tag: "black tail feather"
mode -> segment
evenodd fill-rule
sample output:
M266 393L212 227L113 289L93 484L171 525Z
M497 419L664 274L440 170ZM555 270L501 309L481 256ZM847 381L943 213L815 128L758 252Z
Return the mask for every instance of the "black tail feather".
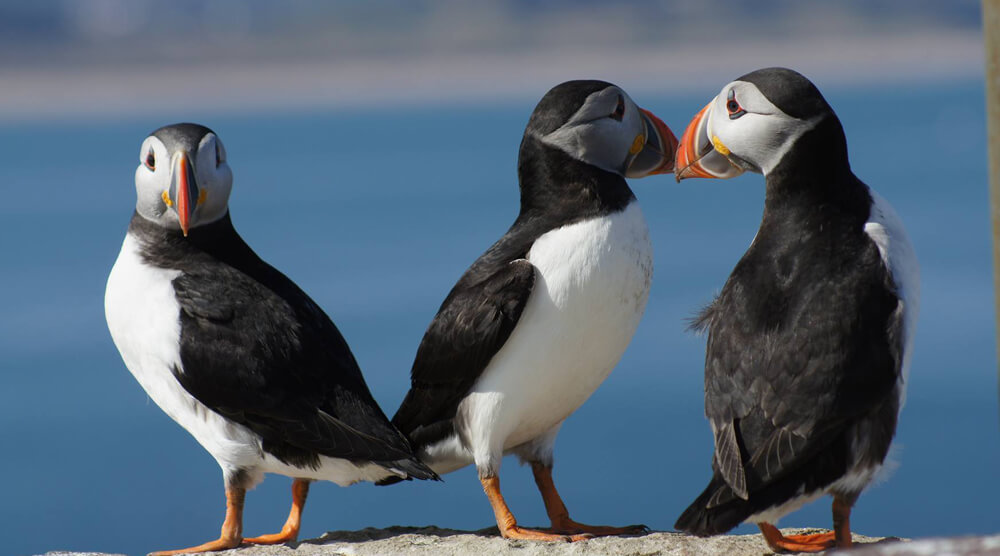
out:
M718 473L714 473L710 483L697 499L682 513L675 524L677 530L700 536L707 536L721 534L731 530L751 516L768 509L776 507L805 493L812 493L824 490L845 474L847 468L846 449L830 449L815 455L787 474L765 484L748 479L749 499L745 500L738 497Z
M413 479L430 480L441 481L441 478L430 468L415 457L410 459L393 461L394 462L377 462L383 467L403 472L407 476L391 475L374 483L378 486L384 486L394 484L403 481L409 481Z
M731 491L721 477L715 475L706 488L687 509L683 512L674 525L675 529L701 537L722 534L734 528L755 512L750 503L732 495ZM730 496L724 496L731 499L727 502L708 508L709 501L715 496L720 489L729 490Z
M395 475L393 475L379 480L374 483L377 486L386 486L391 485L402 482L405 480L412 480L408 478L406 479Z

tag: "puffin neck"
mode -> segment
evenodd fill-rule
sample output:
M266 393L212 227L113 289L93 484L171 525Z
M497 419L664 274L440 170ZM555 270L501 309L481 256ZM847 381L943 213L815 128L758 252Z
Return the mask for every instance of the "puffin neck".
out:
M788 205L797 206L840 206L846 209L854 209L868 197L866 186L853 175L849 164L846 141L840 122L834 115L825 118L797 139L793 148L766 177L765 208L777 209Z
M635 197L624 178L620 175L601 169L573 158L560 149L544 144L534 135L526 134L522 141L519 154L518 171L521 199L521 217L531 214L553 214L565 216L576 215L580 217L617 212L624 209Z
M129 226L129 233L134 235L144 245L143 252L148 262L164 268L182 268L194 261L206 256L221 260L245 257L250 250L236 232L227 209L224 216L210 223L200 225L190 230L186 238L180 230L166 228L146 219L137 212L133 216Z

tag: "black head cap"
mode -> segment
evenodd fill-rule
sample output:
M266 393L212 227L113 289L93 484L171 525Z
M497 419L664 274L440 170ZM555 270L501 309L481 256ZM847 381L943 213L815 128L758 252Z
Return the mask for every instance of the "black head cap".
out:
M210 133L215 134L211 129L199 124L191 123L179 123L163 126L150 134L160 139L171 152L183 151L193 153L197 151L198 146L203 138Z
M737 80L751 83L755 85L761 93L777 107L790 116L800 119L807 119L833 112L820 92L811 81L799 73L791 69L776 67L756 70L738 78Z
M541 136L551 133L566 123L583 105L589 95L614 85L607 82L596 80L574 80L562 83L549 90L537 104L529 120L526 131L533 132Z

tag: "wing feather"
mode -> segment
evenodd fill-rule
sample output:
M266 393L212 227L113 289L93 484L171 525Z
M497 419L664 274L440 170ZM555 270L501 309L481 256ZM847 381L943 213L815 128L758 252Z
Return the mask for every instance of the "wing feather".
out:
M516 259L501 266L499 270L480 280L470 281L467 274L451 292L428 327L417 352L411 373L411 388L392 421L418 447L449 435L452 429L451 422L459 403L468 393L494 356L506 342L516 325L526 305L535 281L535 267L526 259ZM477 269L473 265L469 274Z

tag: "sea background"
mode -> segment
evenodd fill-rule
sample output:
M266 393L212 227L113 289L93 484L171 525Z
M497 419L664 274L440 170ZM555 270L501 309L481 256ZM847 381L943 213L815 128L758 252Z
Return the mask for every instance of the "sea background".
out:
M851 520L858 533L910 537L996 533L1000 449L981 43L977 2L847 2L842 6L800 8L790 2L630 2L611 7L599 2L391 3L219 1L170 5L95 0L77 3L0 2L0 340L0 526L6 555L62 550L139 553L188 546L216 537L225 510L220 470L206 451L150 401L123 365L104 325L103 292L134 205L133 175L142 139L162 124L191 119L211 126L224 140L236 179L230 205L236 228L259 254L294 280L330 314L352 347L375 397L390 416L405 394L412 357L429 320L461 272L510 225L517 213L516 154L524 126L535 103L549 87L570 77L613 80L680 134L689 120L726 82L759 66L788 65L814 79L845 125L853 171L892 203L907 226L922 266L922 301L908 395L892 457L899 467L860 498ZM631 182L647 219L655 252L654 282L644 319L619 366L592 398L566 422L556 446L555 480L575 520L601 524L643 524L665 531L708 481L712 441L702 408L704 338L685 330L689 319L715 295L756 232L763 201L763 178L751 174L725 182L657 176ZM314 485L304 516L302 539L333 530L408 524L479 530L494 521L472 468L445 475L445 483L405 483L391 487ZM288 513L290 479L272 475L247 497L244 531L250 535L277 531ZM501 473L504 494L521 524L546 525L545 514L528 469L507 458ZM830 527L828 499L788 516L780 525Z

